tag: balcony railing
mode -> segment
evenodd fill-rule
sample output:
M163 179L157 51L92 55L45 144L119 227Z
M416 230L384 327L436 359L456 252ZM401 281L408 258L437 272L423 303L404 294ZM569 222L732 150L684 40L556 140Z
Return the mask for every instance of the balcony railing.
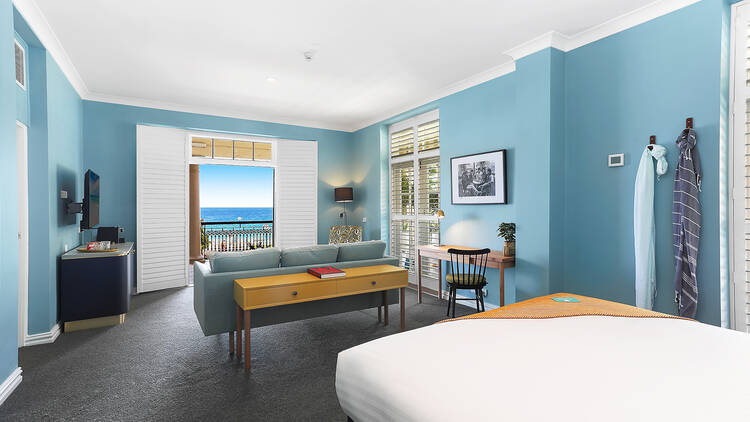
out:
M243 251L269 247L273 247L273 220L266 221L239 221L217 222L207 222L201 221L201 250L204 257L211 251Z

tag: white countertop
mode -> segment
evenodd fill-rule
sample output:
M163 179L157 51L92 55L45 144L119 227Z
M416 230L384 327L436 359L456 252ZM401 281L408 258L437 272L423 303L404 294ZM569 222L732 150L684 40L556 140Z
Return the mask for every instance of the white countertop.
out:
M134 242L126 242L114 244L118 251L106 252L81 252L76 249L83 246L81 245L63 254L61 258L62 260L92 258L99 258L119 256L123 256L128 254L134 249Z

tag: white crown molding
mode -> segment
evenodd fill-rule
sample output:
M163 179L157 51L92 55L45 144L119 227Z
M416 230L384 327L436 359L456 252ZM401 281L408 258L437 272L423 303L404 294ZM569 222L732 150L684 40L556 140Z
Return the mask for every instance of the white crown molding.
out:
M503 52L514 61L467 78L460 82L445 88L427 99L420 102L413 103L409 108L402 107L376 119L370 119L355 125L353 131L359 130L464 89L477 85L491 79L502 76L515 70L515 62L522 58L547 48L554 48L564 52L568 52L577 48L657 18L698 2L699 0L658 0L654 2L571 36L555 31L550 31L510 49ZM503 72L496 69L506 66L507 71ZM486 79L482 76L491 76L494 70L495 76ZM454 86L461 89L454 90L450 88Z
M25 337L23 346L32 346L36 345L53 343L59 336L61 331L59 323L56 323L50 331L41 333L33 334L27 334Z
M76 91L83 100L89 93L87 86L74 65L72 61L45 17L34 0L13 0L13 3L18 11L23 17L60 68Z
M550 31L504 52L513 60L474 75L440 89L434 94L422 100L392 109L387 113L382 113L376 117L356 122L350 125L334 125L324 122L256 115L238 110L230 110L190 105L176 104L152 100L122 97L90 92L56 35L34 0L13 0L14 4L76 90L81 98L86 100L224 117L262 121L266 122L333 130L353 132L452 94L515 71L515 61L546 48L553 48L567 52L593 42L696 3L701 0L659 0L578 33L571 36L555 31Z
M277 116L266 116L242 111L199 106L166 102L154 100L119 96L96 93L90 93L84 100L147 108L198 114L212 116L258 121L262 122L306 127L319 129L351 132L351 127L342 125L334 125L322 122L305 120L290 118L280 118Z
M22 370L20 367L16 367L11 373L4 381L0 386L0 407L5 401L13 392L22 381Z
M583 31L569 37L566 52L626 30L693 4L701 0L658 0L654 2Z
M511 60L502 64L476 74L455 83L449 85L441 89L434 94L422 100L410 103L383 113L373 118L357 123L348 129L353 132L414 109L418 107L467 89L515 71L515 62Z
M505 54L512 57L516 61L522 58L547 48L555 48L559 50L566 51L567 43L570 41L568 37L556 31L550 31L506 51Z

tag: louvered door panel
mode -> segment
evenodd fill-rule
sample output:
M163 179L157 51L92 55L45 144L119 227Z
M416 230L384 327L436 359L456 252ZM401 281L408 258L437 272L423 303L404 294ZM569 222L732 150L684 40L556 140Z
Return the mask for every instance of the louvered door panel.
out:
M418 199L417 203L419 208L418 213L423 216L434 216L437 212L440 206L440 157L436 156L422 159L419 159Z
M391 213L394 215L414 215L414 170L412 161L408 161L400 163L393 164L391 170L392 185L391 187L392 203Z
M391 154L390 167L391 245L390 254L399 258L399 265L408 269L411 283L416 283L417 264L415 260L418 245L439 245L440 229L436 214L440 205L439 114L436 110L395 124L389 128L390 150ZM437 291L439 262L425 257L422 263L423 285Z
M275 246L283 247L306 246L318 244L317 228L318 160L317 141L300 141L278 140L277 190L278 196L276 214L277 218Z
M391 256L396 257L399 261L399 266L409 270L410 276L414 274L416 265L415 258L415 233L413 220L400 220L391 222L391 247L390 252Z
M188 206L187 137L183 132L172 129L138 125L137 130L137 287L138 293L187 285L188 279L187 269L188 263Z

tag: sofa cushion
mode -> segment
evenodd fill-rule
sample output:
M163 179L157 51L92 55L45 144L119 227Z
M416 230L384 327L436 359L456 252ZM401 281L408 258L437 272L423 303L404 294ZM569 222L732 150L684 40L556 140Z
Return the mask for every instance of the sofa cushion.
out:
M322 264L336 262L338 254L338 246L334 245L317 245L311 246L289 248L283 249L281 253L281 267L300 266Z
M281 254L281 250L277 248L264 248L254 250L238 252L215 252L209 256L211 267L213 273L219 273L254 270L272 268L278 268Z
M337 259L338 262L365 260L383 258L386 246L385 242L381 240L375 240L369 241L343 244L339 244L339 251Z

